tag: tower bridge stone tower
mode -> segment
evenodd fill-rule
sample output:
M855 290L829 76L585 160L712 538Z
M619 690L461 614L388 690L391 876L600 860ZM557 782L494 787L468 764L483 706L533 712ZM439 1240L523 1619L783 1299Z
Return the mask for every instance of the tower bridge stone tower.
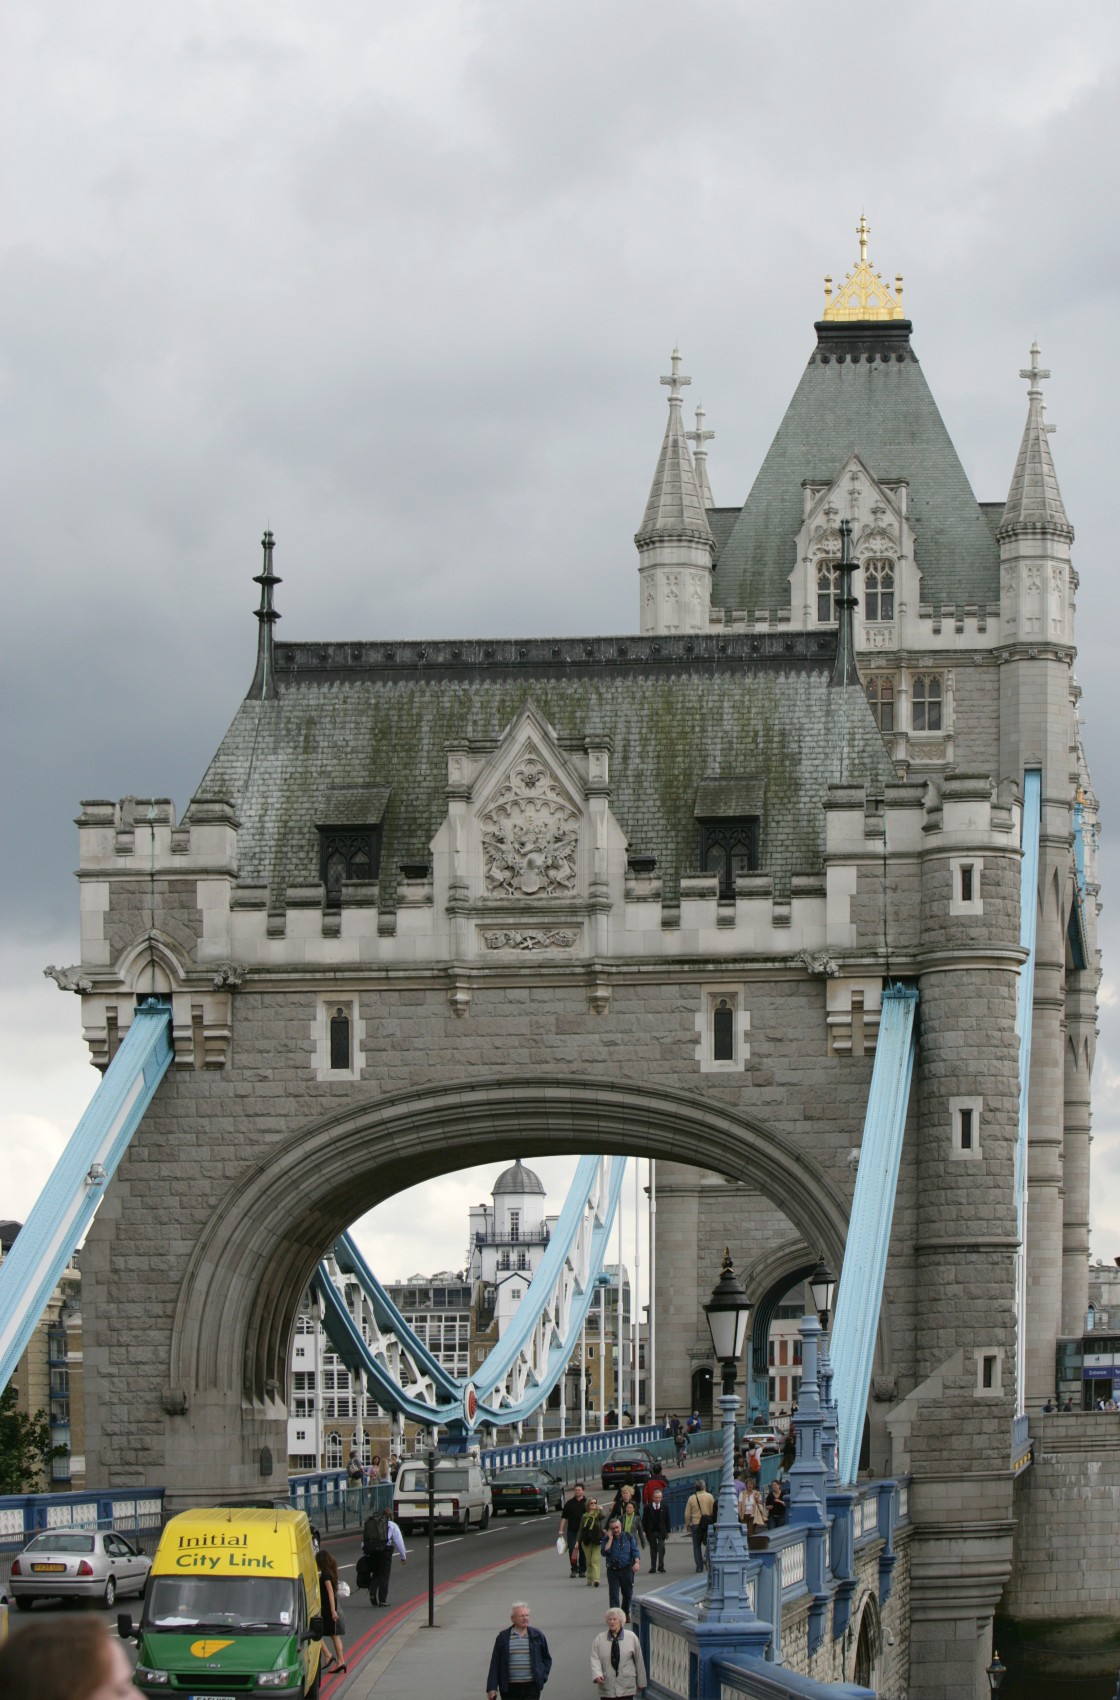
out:
M79 820L83 963L72 976L94 1062L107 1064L145 993L171 999L176 1058L108 1192L86 1245L89 1480L165 1483L172 1500L259 1490L263 1448L284 1455L290 1335L309 1273L338 1232L381 1198L445 1169L534 1151L624 1150L658 1159L658 1382L669 1406L689 1403L692 1371L711 1363L699 1312L717 1242L766 1290L798 1277L820 1246L841 1263L885 978L918 985L921 1033L876 1353L870 1447L875 1471L910 1474L911 1694L981 1694L993 1611L1010 1569L1015 1395L1024 1337L1030 1398L1053 1391L1054 1337L1085 1303L1089 1093L1095 1013L1095 804L1077 728L1070 547L1032 358L1028 424L1007 503L977 503L925 382L900 305L863 258L816 325L817 345L744 505L713 507L682 428L680 358L673 356L668 425L638 541L640 635L584 639L280 642L271 534L266 533L256 673L180 822L167 799L84 802ZM1042 834L1024 1318L1017 1294L1019 870L1023 771L1042 768ZM834 683L842 519L856 558L855 677Z

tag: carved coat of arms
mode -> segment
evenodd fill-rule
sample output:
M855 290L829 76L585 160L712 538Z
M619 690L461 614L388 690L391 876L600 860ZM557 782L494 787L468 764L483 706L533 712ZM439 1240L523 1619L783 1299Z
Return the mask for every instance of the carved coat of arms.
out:
M515 763L480 818L487 895L532 898L573 893L576 888L576 860L579 814L541 757L528 747Z

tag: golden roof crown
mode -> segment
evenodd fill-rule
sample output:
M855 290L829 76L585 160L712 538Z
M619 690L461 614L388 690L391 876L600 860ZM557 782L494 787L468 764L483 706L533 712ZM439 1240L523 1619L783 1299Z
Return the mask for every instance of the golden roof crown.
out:
M825 304L823 315L824 321L881 321L902 319L902 276L896 275L894 295L879 273L873 271L867 257L868 238L871 230L862 213L856 232L860 243L860 259L858 265L846 278L833 299L831 276L825 277Z

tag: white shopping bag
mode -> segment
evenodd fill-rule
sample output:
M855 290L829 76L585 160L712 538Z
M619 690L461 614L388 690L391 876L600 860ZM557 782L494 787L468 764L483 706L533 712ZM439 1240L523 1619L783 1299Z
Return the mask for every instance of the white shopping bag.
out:
M556 1543L556 1548L558 1556L562 1556L566 1554L567 1550L567 1544L563 1536L558 1536Z

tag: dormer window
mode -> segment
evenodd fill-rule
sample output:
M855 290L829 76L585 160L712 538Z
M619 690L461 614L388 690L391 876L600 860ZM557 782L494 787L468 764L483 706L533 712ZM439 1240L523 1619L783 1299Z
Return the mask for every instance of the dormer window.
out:
M890 560L875 559L866 561L864 565L864 598L863 617L865 622L886 622L894 619L895 588L895 563Z
M320 827L320 877L326 891L326 903L334 908L340 905L343 882L357 881L369 883L377 878L379 866L381 826Z
M735 879L757 871L759 863L760 822L757 816L700 821L700 865L702 872L717 875L719 880L719 897L726 902L735 896Z

